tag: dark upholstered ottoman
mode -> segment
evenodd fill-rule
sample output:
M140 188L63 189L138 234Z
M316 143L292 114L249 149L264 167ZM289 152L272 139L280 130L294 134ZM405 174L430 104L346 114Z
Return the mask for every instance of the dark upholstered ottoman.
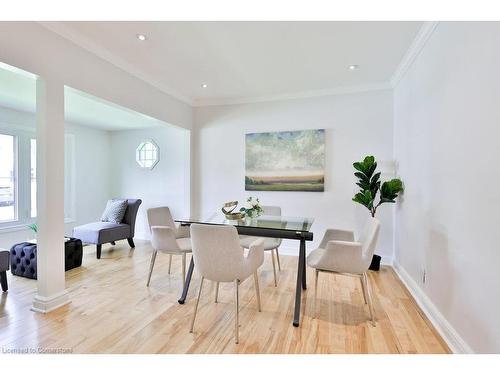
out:
M26 242L22 242L11 247L10 254L11 272L13 275L20 276L32 279L37 279L37 246L38 245ZM81 240L75 238L71 238L65 242L65 271L82 266L83 249Z

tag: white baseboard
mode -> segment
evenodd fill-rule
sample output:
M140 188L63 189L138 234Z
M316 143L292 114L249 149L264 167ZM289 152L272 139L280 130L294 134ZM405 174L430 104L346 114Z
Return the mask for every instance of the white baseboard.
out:
M146 232L135 232L134 237L134 239L147 240L148 242L151 238L151 237L150 233Z
M288 246L281 245L279 248L279 254L282 255L298 256L299 253L298 242L296 247Z
M381 265L391 266L392 268L393 264L393 257L391 256L385 255L381 255Z
M41 313L47 313L65 305L71 302L69 298L69 293L65 290L61 292L52 296L47 297L38 295L39 294L35 295L31 309L33 311Z
M418 305L428 318L449 347L452 352L458 354L471 354L475 352L472 349L458 333L442 314L416 282L398 262L394 259L393 266L394 270L413 297Z
M298 242L297 241L297 246L294 247L289 245L281 245L279 248L279 253L282 255L298 256L299 250L298 246ZM382 258L381 263L383 265L387 265L392 266L393 264L393 256L381 255ZM307 254L311 251L309 250L305 252Z

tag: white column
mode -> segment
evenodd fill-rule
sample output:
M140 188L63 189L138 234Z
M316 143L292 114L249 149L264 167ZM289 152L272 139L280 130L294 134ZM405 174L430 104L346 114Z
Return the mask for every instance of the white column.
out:
M32 311L46 313L70 302L69 297L65 289L64 252L64 85L56 80L38 78L37 83L37 215L38 232L37 237L37 283L38 289L33 301Z

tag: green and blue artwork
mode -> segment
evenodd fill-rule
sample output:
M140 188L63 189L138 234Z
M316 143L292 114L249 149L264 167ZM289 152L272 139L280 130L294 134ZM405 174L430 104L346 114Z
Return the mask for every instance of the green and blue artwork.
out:
M325 130L320 128L315 130L290 131L246 134L246 155L245 190L250 191L301 191L324 192L325 140Z

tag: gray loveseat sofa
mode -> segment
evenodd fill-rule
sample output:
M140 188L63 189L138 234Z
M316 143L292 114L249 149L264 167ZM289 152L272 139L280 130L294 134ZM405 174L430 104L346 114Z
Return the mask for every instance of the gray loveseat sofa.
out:
M96 245L96 251L97 259L101 259L101 253L102 245L108 243L114 244L115 241L127 239L129 244L132 248L136 246L133 241L135 230L135 223L138 209L143 200L137 199L128 199L128 206L123 221L119 224L108 222L95 222L75 227L73 230L73 237L80 239L82 242L94 244Z

